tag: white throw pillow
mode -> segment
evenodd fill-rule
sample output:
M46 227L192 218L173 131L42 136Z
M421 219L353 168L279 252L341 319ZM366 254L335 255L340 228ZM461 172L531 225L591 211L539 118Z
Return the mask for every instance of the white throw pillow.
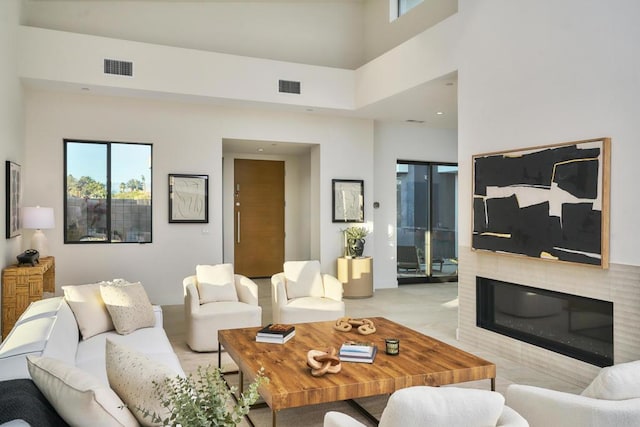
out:
M289 261L284 263L284 273L286 280L287 297L290 299L304 297L323 297L325 296L321 273L320 262L315 261Z
M178 375L168 367L157 361L153 361L143 354L107 338L106 343L106 368L109 384L118 395L127 405L141 424L146 426L163 425L153 423L151 418L144 416L142 410L147 410L151 413L157 413L163 420L169 416L168 412L162 405L160 399L155 392L153 382L161 383L167 378L174 378Z
M102 299L100 291L100 283L91 284L71 286L63 286L62 289L64 291L65 299L73 312L81 334L83 339L87 339L95 335L115 329L111 317Z
M495 426L502 413L504 405L504 398L500 393L483 390L452 387L439 387L417 386L398 390L391 395L380 419L379 427L406 426L455 427L478 427Z
M603 368L598 375L582 393L583 396L599 399L610 400L624 400L640 397L640 361L632 361L634 362L623 363Z
M138 422L114 391L87 372L52 358L28 356L27 361L28 369L34 383L64 420L72 426L86 426L88 422L93 426L137 426Z
M113 322L114 327L119 334L128 334L140 328L151 327L155 326L155 317L152 306L144 289L141 283L138 282L121 285L100 285L100 293Z
M209 302L226 301L238 301L234 280L234 272L232 264L221 264L219 265L196 265L196 271L197 285L198 289L200 304L204 304Z

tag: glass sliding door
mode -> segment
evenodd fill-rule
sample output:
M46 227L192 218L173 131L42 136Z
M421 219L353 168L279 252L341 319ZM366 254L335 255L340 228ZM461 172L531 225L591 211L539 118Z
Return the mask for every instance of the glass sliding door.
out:
M399 283L409 283L457 279L457 165L450 164L425 163L398 161L396 170L397 182L397 272Z

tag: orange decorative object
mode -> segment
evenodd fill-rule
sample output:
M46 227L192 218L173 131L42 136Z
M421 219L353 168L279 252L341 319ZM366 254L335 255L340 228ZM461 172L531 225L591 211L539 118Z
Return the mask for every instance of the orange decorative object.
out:
M357 327L357 331L362 335L369 335L375 333L376 329L374 323L369 319L364 318L362 319L356 319L349 317L341 317L335 322L334 329L342 332L346 332L351 331L353 327Z
M330 347L325 350L310 350L307 354L307 364L311 369L311 375L318 377L328 373L337 373L341 371L341 365L340 360L334 347Z

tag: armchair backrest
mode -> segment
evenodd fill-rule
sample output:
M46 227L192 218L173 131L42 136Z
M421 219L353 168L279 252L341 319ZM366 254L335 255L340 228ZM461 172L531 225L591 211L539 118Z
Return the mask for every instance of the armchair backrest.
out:
M640 361L622 363L603 368L591 383L580 395L598 399L611 400L620 400L640 398Z
M303 297L325 297L325 292L321 272L320 261L314 260L312 261L289 261L284 263L284 273L286 280L286 291L288 299Z
M484 390L450 387L415 386L396 391L390 397L381 417L379 427L389 427L403 425L421 425L433 427L451 427L496 426L504 408L504 398L501 394Z

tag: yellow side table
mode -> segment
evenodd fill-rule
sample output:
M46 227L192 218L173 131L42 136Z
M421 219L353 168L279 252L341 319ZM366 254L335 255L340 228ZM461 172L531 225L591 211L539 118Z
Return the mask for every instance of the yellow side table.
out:
M341 257L337 259L337 277L339 281L343 283L344 292L343 295L344 298L367 298L373 296L373 276L372 257L349 258Z

